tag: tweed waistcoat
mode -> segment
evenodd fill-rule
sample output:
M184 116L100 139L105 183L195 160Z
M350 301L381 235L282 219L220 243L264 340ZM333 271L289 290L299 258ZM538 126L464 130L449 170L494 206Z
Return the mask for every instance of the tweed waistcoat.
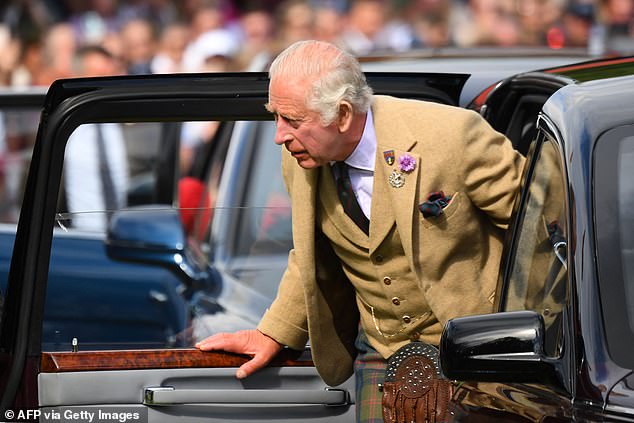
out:
M326 168L320 172L320 180L318 225L322 231L331 241L334 251L341 261L344 272L355 289L361 324L372 346L383 356L387 358L403 345L413 340L422 339L427 342L438 344L442 327L431 311L416 275L412 270L405 255L397 227L393 226L387 236L383 237L378 249L382 253L371 259L369 248L372 237L378 236L375 231L370 230L369 237L364 234L344 212L337 197L332 175Z

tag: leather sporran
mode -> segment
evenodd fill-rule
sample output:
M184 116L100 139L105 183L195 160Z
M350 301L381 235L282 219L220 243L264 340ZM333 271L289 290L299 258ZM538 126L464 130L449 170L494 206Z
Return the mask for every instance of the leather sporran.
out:
M440 371L438 349L431 345L416 341L399 349L388 361L382 396L383 418L385 423L422 423L449 422L448 406L453 394L453 384L448 380L443 378Z

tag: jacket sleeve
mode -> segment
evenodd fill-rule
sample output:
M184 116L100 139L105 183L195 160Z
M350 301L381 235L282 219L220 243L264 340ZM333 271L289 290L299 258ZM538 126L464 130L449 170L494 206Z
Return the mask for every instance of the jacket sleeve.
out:
M291 348L299 350L303 350L308 340L308 333L307 316L304 291L301 281L301 273L296 258L295 249L289 252L287 268L281 280L276 298L259 323L258 329L278 342ZM287 190L291 194L289 188L292 184L292 158L283 148L282 157L282 171Z
M513 148L511 142L502 134L496 131L482 118L477 113L469 111L465 119L459 121L466 126L463 130L465 134L470 134L463 144L464 148L461 155L463 177L466 192L475 206L484 211L495 225L503 229L507 228L512 211L516 195L519 189L525 158Z
M306 310L303 287L299 278L299 270L296 265L295 260L295 253L292 249L289 254L288 265L280 284L277 296L274 301L261 320L257 329L274 339L278 342L291 348L298 350L303 350L308 340L308 336Z

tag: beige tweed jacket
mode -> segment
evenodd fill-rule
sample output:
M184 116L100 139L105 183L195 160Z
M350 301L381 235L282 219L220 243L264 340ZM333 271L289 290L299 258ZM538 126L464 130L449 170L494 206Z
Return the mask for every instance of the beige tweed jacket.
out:
M441 324L456 316L491 312L499 268L503 231L507 226L520 180L524 159L504 136L496 132L475 112L434 103L375 96L372 109L378 145L375 170L370 233L370 240L358 238L359 245L369 244L367 265L395 224L398 229L404 253L431 310ZM257 328L286 346L302 350L310 337L313 360L324 381L331 385L339 384L351 376L355 354L354 343L359 321L354 289L343 272L339 260L319 227L319 173L328 169L303 170L285 149L282 164L283 175L291 198L294 248L289 254L288 266L281 282L277 296ZM406 176L406 184L396 189L387 182L392 168L383 157L383 152L390 150L398 157L406 152L416 160L416 169ZM453 197L441 216L426 219L417 208L431 193L440 190ZM376 345L377 350L387 358L390 349Z

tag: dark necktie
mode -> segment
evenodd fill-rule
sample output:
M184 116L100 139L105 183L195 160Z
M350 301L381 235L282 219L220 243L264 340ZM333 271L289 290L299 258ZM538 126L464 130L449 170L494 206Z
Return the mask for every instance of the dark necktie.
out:
M344 162L337 162L333 165L338 195L346 214L367 234L369 233L369 221L363 212L359 204L352 188L348 171L348 165Z
M103 130L99 124L96 124L97 156L99 167L99 175L101 182L103 192L105 209L107 217L109 218L112 212L118 208L115 189L106 151L105 140L103 134Z

